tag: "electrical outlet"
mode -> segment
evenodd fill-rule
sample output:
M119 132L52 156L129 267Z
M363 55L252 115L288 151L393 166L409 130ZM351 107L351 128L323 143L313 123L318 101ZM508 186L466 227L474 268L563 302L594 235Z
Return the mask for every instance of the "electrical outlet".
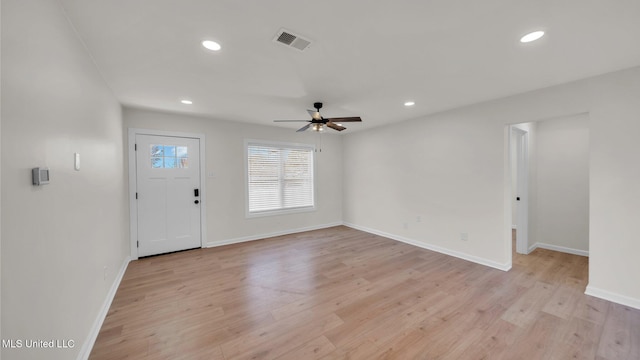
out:
M419 223L420 223L422 219L421 220L421 216L416 216L416 222Z
M408 223L406 222L403 223L403 227L406 231L408 228Z
M465 232L461 233L460 234L460 240L463 241L468 241L468 233L463 233Z
M104 266L103 271L103 278L106 282L107 276L108 267L106 266Z

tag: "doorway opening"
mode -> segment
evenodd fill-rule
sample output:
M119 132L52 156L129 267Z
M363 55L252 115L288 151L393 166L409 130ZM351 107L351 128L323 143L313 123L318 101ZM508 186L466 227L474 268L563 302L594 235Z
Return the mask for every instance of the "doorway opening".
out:
M505 192L505 222L506 226L505 239L512 261L519 254L526 255L538 248L564 253L589 257L589 113L577 114L506 126L505 135L506 142L505 181L509 190Z
M521 125L512 125L510 130L511 162L511 183L512 192L511 196L512 212L512 243L517 253L524 254L529 254L528 236L529 232L529 172L529 130L525 123Z

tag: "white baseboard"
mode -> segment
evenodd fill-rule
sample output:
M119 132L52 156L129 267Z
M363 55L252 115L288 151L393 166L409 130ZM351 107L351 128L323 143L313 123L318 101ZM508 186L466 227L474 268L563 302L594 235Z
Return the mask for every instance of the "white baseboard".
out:
M571 254L576 255L588 257L589 256L589 252L588 251L570 248L550 244L542 243L536 243L530 247L530 252L536 249L536 248L540 248L555 251Z
M124 274L131 259L128 256L124 261L108 293L100 311L94 322L89 334L82 347L77 358L79 360L87 360L95 343L100 330L108 312Z
M397 235L388 233L374 229L349 223L344 223L344 225L352 228L358 230L374 234L412 245L415 246L440 253L487 266L504 271L510 270L512 266L511 262L502 264L486 259L472 255L467 254L445 248L436 245L428 244L423 242Z
M342 222L334 222L331 223L307 227L302 228L290 229L276 232L254 235L212 242L207 243L202 247L208 248L227 245L257 240L269 238L279 236L293 234L302 232L322 229L342 225Z
M640 300L601 289L588 285L586 288L585 294L623 305L631 307L636 309L640 309Z

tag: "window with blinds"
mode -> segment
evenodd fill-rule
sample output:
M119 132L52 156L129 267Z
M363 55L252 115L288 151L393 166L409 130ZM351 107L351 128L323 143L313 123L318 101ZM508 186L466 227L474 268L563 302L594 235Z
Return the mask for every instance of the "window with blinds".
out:
M296 145L278 144L266 144L247 142L247 149L248 214L258 214L286 210L306 210L314 208L314 172L313 159L314 151L312 147Z

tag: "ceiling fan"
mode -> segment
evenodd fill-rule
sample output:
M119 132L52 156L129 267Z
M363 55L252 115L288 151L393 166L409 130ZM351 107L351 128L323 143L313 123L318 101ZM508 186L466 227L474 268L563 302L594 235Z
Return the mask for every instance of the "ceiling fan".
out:
M341 131L347 129L340 123L349 122L360 122L363 120L359 117L347 117L329 118L325 118L320 115L320 110L323 106L323 103L317 101L314 105L315 110L307 110L311 117L311 120L274 120L274 122L308 122L310 123L297 130L297 132L301 132L305 131L310 128L315 131L323 131L324 125L337 131Z

